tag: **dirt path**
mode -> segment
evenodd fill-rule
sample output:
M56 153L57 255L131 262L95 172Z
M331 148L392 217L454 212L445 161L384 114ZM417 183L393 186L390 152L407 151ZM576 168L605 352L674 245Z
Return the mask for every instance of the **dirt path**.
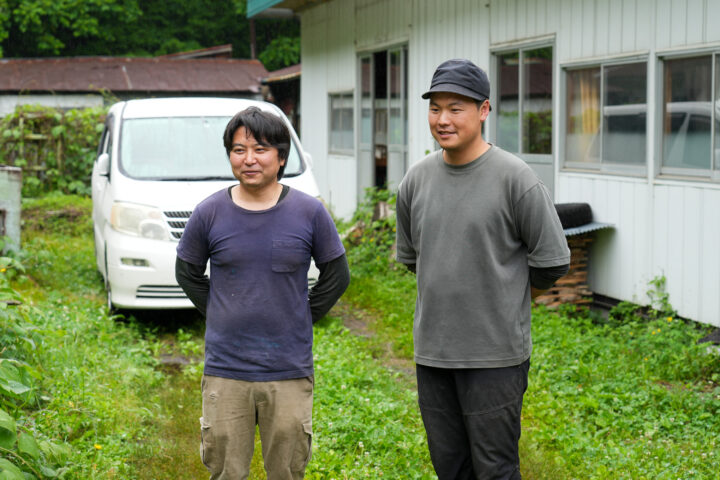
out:
M372 323L372 314L366 311L340 300L331 311L329 315L340 318L344 326L355 334L369 339L373 339L374 335L370 326ZM376 358L393 370L399 372L415 385L415 363L411 360L397 357L393 352L390 344L382 344L380 350L380 356Z
M181 332L192 331L192 340L202 344L204 327L200 318L193 320L191 315L183 315L181 319L164 318L169 314L156 314L163 318L147 317L143 322L160 325L160 337L165 347L159 354L159 368L165 376L159 395L159 402L162 413L157 420L157 431L148 438L140 440L147 446L141 458L131 459L138 470L138 478L158 480L193 480L207 478L207 471L201 462L199 454L199 419L201 412L200 377L184 374L182 368L194 360L176 351ZM400 374L398 381L405 387L415 388L415 367L412 361L394 356L390 345L379 345L371 328L373 318L371 313L341 301L331 311L328 315L341 319L343 325L356 335L367 338L372 345L375 358ZM262 461L257 447L253 462L254 478L262 479Z

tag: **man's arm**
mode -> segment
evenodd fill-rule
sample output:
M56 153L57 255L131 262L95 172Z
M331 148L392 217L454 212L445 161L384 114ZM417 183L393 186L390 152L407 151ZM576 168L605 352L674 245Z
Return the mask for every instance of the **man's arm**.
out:
M555 282L569 271L569 264L564 265L541 268L531 266L530 269L531 297L535 298L553 286Z
M176 259L175 272L176 280L191 301L204 317L206 316L206 308L209 292L209 280L205 273L206 267L189 263L177 257Z
M346 255L343 254L339 257L326 263L316 264L320 272L318 281L312 288L309 293L309 301L313 324L321 319L332 307L342 295L348 287L350 280L350 275L348 263Z
M399 185L396 201L396 257L397 261L404 264L411 272L416 273L416 264L417 258L412 238L411 215L409 204L408 204L405 180Z

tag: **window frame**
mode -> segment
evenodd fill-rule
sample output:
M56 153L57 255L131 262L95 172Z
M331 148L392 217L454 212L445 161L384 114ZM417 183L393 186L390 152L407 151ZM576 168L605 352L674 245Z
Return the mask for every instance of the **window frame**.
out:
M560 64L560 80L563 94L560 99L559 106L560 115L558 128L559 136L558 155L561 172L585 172L640 177L647 177L649 160L653 154L651 146L653 126L656 122L653 117L652 94L652 73L649 53L633 53L635 54L603 58L597 58L568 62ZM606 84L604 67L635 64L644 63L646 68L645 88L646 92L645 159L643 163L631 164L604 162L602 157L603 135L605 129L604 98ZM601 102L600 115L600 162L588 162L568 161L566 149L568 115L568 92L569 72L590 68L600 68L600 84L599 97Z
M655 99L657 106L655 114L656 129L657 133L654 146L657 153L654 160L655 176L658 180L679 180L720 182L720 159L715 158L715 150L720 149L717 126L720 121L720 115L714 116L713 104L720 101L720 88L718 84L718 75L720 75L720 48L716 45L704 48L678 51L674 50L657 52L656 60L657 66ZM711 95L710 100L710 160L708 169L685 168L664 166L664 123L665 65L666 61L698 58L710 56L711 71L710 80Z
M557 143L558 116L554 109L558 92L556 75L558 62L557 57L557 48L554 35L528 40L495 45L490 48L492 73L491 80L491 85L500 85L500 57L512 53L518 53L518 147L519 152L510 152L521 158L528 163L552 165L559 147ZM531 153L523 152L523 132L524 124L523 120L524 84L524 69L522 63L525 52L542 48L552 48L552 63L551 68L552 76L551 88L552 128L550 138L550 153ZM493 113L489 133L493 143L497 143L499 130L499 115ZM497 88L491 90L491 104L495 109L499 109L500 103L499 92Z
M328 139L328 153L332 154L350 156L354 155L355 149L355 138L356 134L355 127L356 122L355 117L356 113L355 109L356 101L353 88L348 90L336 91L328 92L328 127L327 131ZM347 146L343 145L339 146L333 144L333 99L344 100L348 104L351 111L350 117L351 121L350 135L351 145ZM341 116L341 120L345 117Z

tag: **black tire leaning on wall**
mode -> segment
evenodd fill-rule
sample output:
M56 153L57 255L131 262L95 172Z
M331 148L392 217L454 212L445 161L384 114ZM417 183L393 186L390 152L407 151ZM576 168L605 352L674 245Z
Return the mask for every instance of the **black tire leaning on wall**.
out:
M555 204L555 208L560 219L563 229L572 228L591 223L593 219L591 207L586 203L561 203Z

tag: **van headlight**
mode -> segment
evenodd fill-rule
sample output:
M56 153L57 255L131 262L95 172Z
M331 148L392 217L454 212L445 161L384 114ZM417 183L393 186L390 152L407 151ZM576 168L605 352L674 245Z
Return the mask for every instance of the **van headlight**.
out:
M131 235L158 240L167 240L170 238L167 226L162 213L159 209L135 204L117 202L113 204L111 211L110 222L112 227L117 231Z

